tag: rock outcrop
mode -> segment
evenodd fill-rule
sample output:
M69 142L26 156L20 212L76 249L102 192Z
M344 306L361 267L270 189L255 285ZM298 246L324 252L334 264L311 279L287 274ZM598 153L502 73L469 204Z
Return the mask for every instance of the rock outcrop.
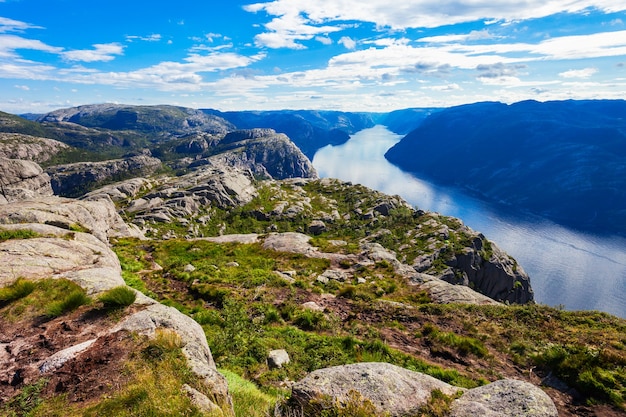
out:
M0 157L0 204L12 203L18 201L36 198L42 196L51 196L53 193L50 182L50 178L37 163L30 161L4 158Z
M392 417L400 417L410 415L419 415L420 409L426 405L433 391L437 390L446 395L454 396L463 391L462 396L452 402L452 417L499 416L557 417L558 413L552 400L540 389L529 383L515 380L500 380L485 386L468 390L450 385L427 375L385 363L358 363L316 370L292 386L292 396L279 410L280 415L287 416L299 413L306 415L315 415L323 409L360 406L369 409L377 414Z
M277 133L271 129L250 129L252 130L237 131L226 134L220 142L220 153L211 157L210 160L251 171L258 177L281 179L300 177L305 178L317 178L317 172L310 161L286 135Z
M18 279L36 280L41 278L66 279L78 284L90 295L96 295L112 288L125 285L117 256L109 249L108 238L115 237L141 236L137 231L125 225L117 213L110 199L91 201L78 201L53 197L42 201L26 201L0 207L0 230L30 230L35 234L27 239L10 239L0 243L0 287L8 285ZM197 322L173 308L165 306L138 292L133 312L105 331L99 331L96 337L71 346L64 346L37 366L39 371L54 380L56 371L79 355L85 355L96 346L106 345L108 338L118 335L120 331L135 332L153 338L158 328L175 332L181 339L183 352L190 368L212 394L211 400L205 396L201 399L204 404L213 404L213 410L222 409L228 416L233 412L225 378L217 372L204 332ZM17 358L20 349L8 349L8 354L2 356L1 360L9 364ZM27 370L21 369L19 375L29 375ZM22 380L17 384L34 382Z
M39 163L47 161L59 152L69 148L69 146L61 142L51 139L43 138L17 133L0 133L0 157L11 159L29 160Z
M75 197L80 196L106 183L139 176L145 176L153 173L161 167L161 160L147 155L138 155L129 158L105 161L101 162L82 162L64 165L60 165L48 168L47 171L51 178L51 183L55 194L68 197Z
M485 417L518 416L533 417L557 417L558 413L555 405L548 395L539 388L523 381L509 379L496 381L487 385L469 390L453 402L450 417L474 417L478 416Z

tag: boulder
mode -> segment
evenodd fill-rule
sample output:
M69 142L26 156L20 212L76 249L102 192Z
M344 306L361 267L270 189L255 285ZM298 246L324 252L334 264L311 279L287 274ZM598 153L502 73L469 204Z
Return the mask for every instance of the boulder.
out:
M504 416L527 417L557 417L558 413L555 405L548 395L539 388L527 382L506 379L497 381L487 385L469 390L452 402L450 417L499 417Z
M51 187L50 178L37 163L30 161L4 158L0 156L0 204L4 204L37 198L43 196L53 196L53 191Z
M448 395L455 395L460 388L454 387L433 377L386 363L358 363L316 370L292 386L292 397L285 406L286 410L282 415L318 415L322 407L337 404L344 404L356 395L361 401L369 401L379 415L387 415L394 417L416 415L420 407L425 405L429 399L433 390L437 389ZM300 411L304 414L287 414L291 412L296 413Z
M117 212L116 208L110 199L91 200L87 201L68 199L57 197L39 198L35 201L26 201L14 203L7 205L0 205L0 224L35 223L53 225L69 231L86 231L103 242L107 242L110 237L132 237L143 238L143 234L135 227L127 225Z
M278 350L273 350L269 352L267 360L268 365L270 369L278 369L283 367L283 365L290 363L290 357L285 349L276 349Z
M432 301L436 303L443 304L456 303L475 304L479 305L486 304L500 305L500 303L463 285L454 285L430 275L418 273L410 278L410 282L427 291Z
M318 235L326 231L328 229L327 228L324 222L320 220L313 220L308 226L308 232L314 235Z

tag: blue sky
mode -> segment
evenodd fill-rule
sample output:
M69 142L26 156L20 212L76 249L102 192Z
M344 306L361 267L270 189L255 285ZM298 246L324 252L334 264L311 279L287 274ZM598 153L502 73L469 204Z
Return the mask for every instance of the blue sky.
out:
M0 0L0 110L16 113L43 112L76 105L107 102L130 104L168 104L225 110L308 109L333 109L349 111L384 111L412 107L442 107L487 100L514 102L526 99L547 100L613 98L626 98L626 0L377 0L171 1L114 0L100 1L53 0Z

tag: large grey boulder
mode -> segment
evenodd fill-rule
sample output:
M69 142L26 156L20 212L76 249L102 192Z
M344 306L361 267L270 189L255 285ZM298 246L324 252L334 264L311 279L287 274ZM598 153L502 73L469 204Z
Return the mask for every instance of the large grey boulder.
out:
M460 398L453 400L450 417L500 417L504 416L527 417L557 417L558 413L554 404L548 395L539 388L527 382L506 379L494 382L485 386L472 389L466 392Z
M411 283L428 292L431 300L436 303L442 304L459 303L485 305L483 304L499 305L502 304L490 298L471 289L470 287L462 285L454 285L430 275L419 273L413 275L410 279Z
M53 191L51 187L50 178L37 163L25 160L11 159L0 157L0 204L4 204L37 198L43 196L49 196L53 195Z
M527 382L515 380L500 380L487 385L469 390L453 386L424 374L415 372L386 363L358 363L316 370L292 386L292 398L279 408L279 414L283 416L298 415L317 415L322 408L345 406L348 402L358 400L360 405L368 403L376 409L377 415L395 417L419 415L420 408L426 405L435 389L449 396L463 395L452 402L450 417L554 417L558 415L556 407L550 397L539 388Z
M313 415L320 410L320 406L345 403L356 393L361 400L368 400L380 414L395 417L411 415L416 415L420 407L425 405L429 399L433 390L439 390L448 395L455 395L460 389L429 376L386 363L358 363L316 370L297 383L293 386L291 399L287 406L288 410L282 415L293 415L287 413L292 412L304 411L304 415Z
M6 205L0 205L0 224L35 223L53 225L69 231L87 231L94 236L104 242L108 242L110 237L143 237L142 233L135 227L127 225L120 216L111 200L107 199L88 201L76 200L57 197L49 197L36 200L18 202Z
M202 327L192 319L175 309L156 302L153 302L144 309L127 317L112 329L112 333L121 330L125 330L154 337L158 329L168 329L180 336L183 345L182 350L192 371L203 379L204 383L209 387L220 405L229 404L230 399L226 380L217 370Z

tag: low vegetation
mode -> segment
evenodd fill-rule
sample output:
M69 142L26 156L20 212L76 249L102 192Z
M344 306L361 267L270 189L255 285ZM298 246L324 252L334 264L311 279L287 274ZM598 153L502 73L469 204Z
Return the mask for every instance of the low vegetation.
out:
M552 374L583 394L590 403L605 402L623 410L626 397L626 367L626 323L622 320L599 312L570 312L539 305L511 306L441 305L431 303L429 298L405 282L382 262L362 271L360 275L368 278L377 277L375 285L350 282L321 285L314 278L329 265L322 260L264 250L257 244L219 244L198 240L144 241L125 239L117 242L115 247L123 264L144 272L136 275L150 294L192 316L204 329L218 367L252 382L255 394L262 394L263 410L267 410L265 402L275 403L289 393L282 388L284 381L297 380L313 370L334 365L365 361L383 361L428 374L459 387L474 387L505 377L523 379ZM292 361L280 369L269 369L266 362L267 352L281 348L287 349ZM335 295L322 311L309 310L300 305L305 301L322 299L324 294ZM426 416L444 415L437 409L445 409L445 399L435 398ZM296 270L293 281L283 280L275 271ZM163 268L147 272L154 261ZM390 344L391 340L403 340L402 344ZM268 415L264 412L237 415Z

